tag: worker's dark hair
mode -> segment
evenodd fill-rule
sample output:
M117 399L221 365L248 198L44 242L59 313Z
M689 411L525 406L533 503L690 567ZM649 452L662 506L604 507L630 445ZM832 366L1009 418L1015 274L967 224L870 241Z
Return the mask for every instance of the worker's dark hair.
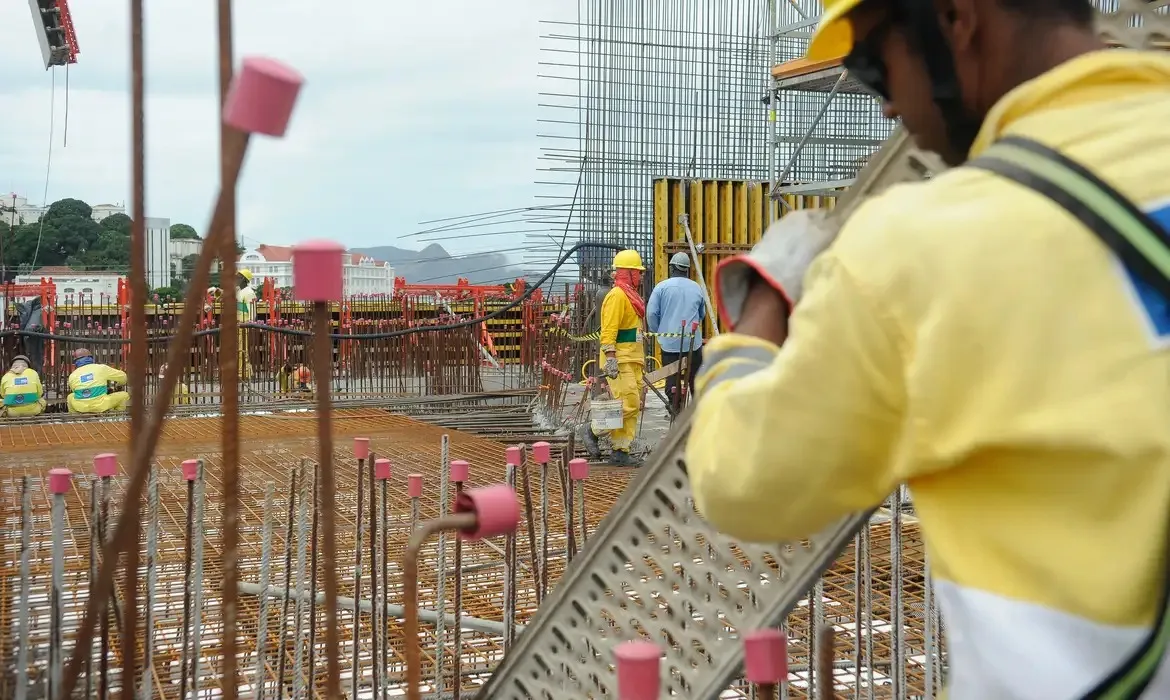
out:
M1006 9L1032 20L1066 22L1081 26L1091 25L1094 19L1094 7L1089 0L998 0L999 4Z
M685 267L674 265L668 265L668 272L671 277L689 277L690 272L689 267Z

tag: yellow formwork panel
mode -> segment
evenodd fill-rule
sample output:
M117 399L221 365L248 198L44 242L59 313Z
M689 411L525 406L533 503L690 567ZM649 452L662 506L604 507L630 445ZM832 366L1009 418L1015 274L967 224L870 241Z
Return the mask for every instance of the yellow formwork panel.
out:
M653 200L655 284L666 278L669 258L676 252L689 250L679 215L688 214L694 244L702 247L698 262L709 287L716 268L722 260L747 251L759 241L767 227L788 209L770 197L771 183L758 181L732 180L699 180L676 178L661 178L654 181ZM792 210L811 208L831 208L835 203L835 196L786 195L782 197ZM711 318L704 325L705 338L712 335Z

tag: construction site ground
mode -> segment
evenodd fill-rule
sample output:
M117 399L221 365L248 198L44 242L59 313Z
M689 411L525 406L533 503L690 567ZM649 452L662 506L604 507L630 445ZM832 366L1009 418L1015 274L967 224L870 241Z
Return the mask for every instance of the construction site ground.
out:
M47 648L51 549L50 497L44 476L50 468L65 466L75 471L73 490L66 498L66 565L63 607L66 644L79 621L88 594L92 457L101 451L118 454L121 471L126 467L127 423L120 421L4 425L0 427L0 512L5 526L0 538L0 619L9 630L18 612L22 477L31 477L33 522L30 611L33 651ZM450 437L450 458L471 462L471 487L505 479L504 443L370 407L335 411L339 594L360 599L368 597L369 586L355 587L353 567L357 513L357 465L351 453L351 437L370 437L373 454L391 459L389 558L388 603L402 605L401 557L409 531L411 504L406 491L407 473L423 474L426 486L420 506L423 519L439 514L440 447L443 434ZM151 674L158 698L178 698L187 492L179 465L184 459L202 458L206 469L206 560L200 585L209 592L203 613L201 686L216 687L218 679L220 557L219 418L173 418L166 423L155 461L159 494L157 584L150 593L154 612ZM270 586L285 591L291 579L286 564L290 480L300 464L316 461L315 414L244 415L241 420L241 591L240 622L243 649L254 656L259 615L257 591L261 568L266 489L272 484ZM868 634L857 635L856 555L850 548L823 581L823 611L839 630L840 687L856 685L850 670L857 640L868 636L875 645L874 684L885 687L896 654L890 621L891 601L901 600L903 649L896 656L909 661L908 687L923 687L923 668L912 661L923 648L924 625L921 545L914 522L907 522L897 547L891 548L888 525L874 524ZM522 625L538 610L537 583L544 578L551 587L564 570L569 547L559 469L549 469L547 525L541 508L540 468L529 464L530 516L537 534L548 527L548 546L530 552L525 523L520 527L515 624ZM464 545L462 614L498 627L505 617L502 543L483 541ZM503 655L502 636L467 620L459 647L461 687L474 691ZM637 470L595 467L586 483L586 520L589 531L611 508ZM265 664L270 684L277 678L282 638L286 687L296 661L295 611L289 610L283 637L277 597L269 605ZM423 550L419 599L424 610L435 611L439 547L434 543ZM807 668L808 605L790 619L794 672ZM403 675L401 620L396 618L382 641L392 653L385 674L396 687ZM436 644L433 625L424 624L424 679L433 677L435 649L444 648L448 659L455 652L449 624L441 644ZM651 395L640 439L647 446L667 429L664 407ZM362 615L356 670L366 683L373 668L369 615ZM353 613L342 612L343 669L352 678ZM452 615L453 553L448 541L445 611ZM890 587L891 560L902 559L902 586ZM319 647L312 677L319 692L325 687ZM12 636L0 636L0 657L13 658ZM11 697L11 673L0 678L0 697ZM252 661L241 662L245 683L255 684ZM124 471L114 481L112 504L119 501ZM119 686L118 663L111 662L111 684ZM448 662L444 691L455 684ZM141 598L147 596L146 576L141 576ZM554 443L553 464L559 464L559 443ZM117 650L116 624L108 642ZM791 689L800 697L799 681Z

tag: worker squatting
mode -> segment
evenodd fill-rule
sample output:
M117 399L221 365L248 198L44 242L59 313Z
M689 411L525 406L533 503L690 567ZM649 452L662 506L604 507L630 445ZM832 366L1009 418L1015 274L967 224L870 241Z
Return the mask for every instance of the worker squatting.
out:
M749 256L722 263L714 281L721 318L735 330L709 341L685 454L696 506L718 529L745 541L772 542L805 538L845 516L878 505L900 482L910 485L945 623L949 700L1072 700L1078 698L1170 698L1167 535L1170 515L1170 217L1170 55L1108 48L1097 38L1089 0L823 0L824 12L808 51L810 61L843 61L851 79L866 84L921 145L957 167L923 182L895 186L861 204L835 237L819 211L790 212L770 228Z
M97 361L89 349L81 348L72 353L72 369L67 381L68 393L66 401L69 413L97 414L124 411L129 403L129 395L125 389L127 378L126 372ZM3 415L13 418L38 416L45 412L47 406L40 374L33 368L28 356L18 355L12 361L7 372L0 379L0 396L3 402ZM236 275L237 293L237 319L240 323L253 322L256 316L256 292L250 287L253 277L249 269L240 269ZM283 392L308 392L311 376L306 367L285 362L278 374L278 382ZM240 330L240 365L241 379L251 379L251 366L246 360L245 330ZM185 383L178 382L171 402L178 405L190 403L190 389ZM158 376L161 380L168 369L165 364L159 368Z

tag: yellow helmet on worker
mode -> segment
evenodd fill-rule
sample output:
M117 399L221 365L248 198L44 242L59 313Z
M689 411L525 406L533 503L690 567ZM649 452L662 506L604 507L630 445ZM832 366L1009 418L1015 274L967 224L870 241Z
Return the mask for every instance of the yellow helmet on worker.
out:
M636 250L627 249L618 252L614 257L613 264L613 269L631 269L641 271L645 271L640 255Z
M253 274L250 270L246 268L242 268L237 271L237 274L242 277L250 284L253 279Z
M823 11L806 52L806 58L811 61L829 61L843 58L852 51L854 40L853 27L848 17L849 13L861 5L864 0L822 0Z

